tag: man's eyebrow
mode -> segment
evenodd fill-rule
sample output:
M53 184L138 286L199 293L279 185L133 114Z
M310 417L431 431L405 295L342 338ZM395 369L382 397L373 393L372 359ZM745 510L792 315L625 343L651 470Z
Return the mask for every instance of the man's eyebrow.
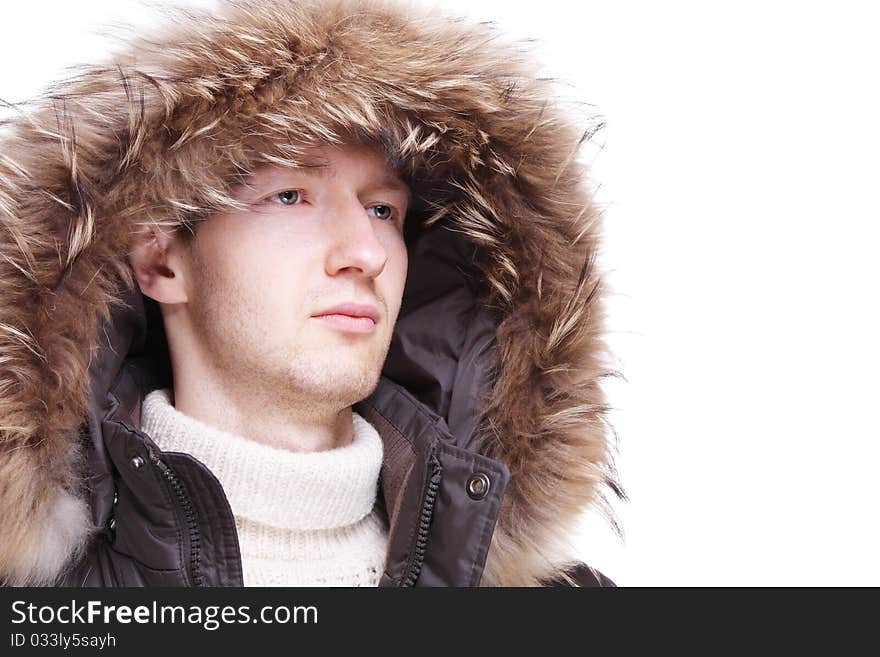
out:
M409 198L411 195L411 189L400 177L389 172L386 172L382 178L374 185L371 185L371 187L401 192Z
M335 177L337 169L326 163L314 162L295 167L273 167L263 171L269 171L269 176L257 176L261 170L256 171L231 185L234 191L242 189L253 190L258 190L263 187L273 186L276 179L283 179L285 175L296 174L304 174L318 177L324 179L329 179ZM386 171L381 179L367 186L372 189L382 189L401 193L411 200L411 189L401 178L392 172Z
M259 186L262 181L267 179L271 180L293 174L304 174L317 176L323 178L332 177L336 173L328 163L307 163L297 166L285 166L273 165L260 167L241 177L232 186L236 188L243 187L251 188Z
M377 189L385 189L393 191L398 191L407 195L410 195L410 188L399 176L389 171L385 171L382 177L374 183L367 185L368 188ZM329 164L316 162L307 164L303 166L290 169L293 172L310 174L323 179L333 179L336 175L336 169Z

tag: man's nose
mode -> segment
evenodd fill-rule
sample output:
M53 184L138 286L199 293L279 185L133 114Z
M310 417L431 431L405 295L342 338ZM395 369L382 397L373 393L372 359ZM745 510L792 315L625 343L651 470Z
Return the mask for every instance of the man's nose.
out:
M342 270L352 268L361 270L365 275L375 278L383 271L388 256L387 250L376 230L378 219L370 216L367 210L358 199L337 203L334 208L334 216L331 231L330 249L327 258L327 274L334 275Z

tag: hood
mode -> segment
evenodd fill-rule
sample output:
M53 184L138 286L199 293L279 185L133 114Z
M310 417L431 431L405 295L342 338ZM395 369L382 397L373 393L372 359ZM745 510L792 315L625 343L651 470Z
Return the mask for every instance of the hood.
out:
M499 585L532 585L555 565L584 558L572 550L572 536L587 509L596 508L614 523L606 492L622 495L613 468L613 442L600 380L614 374L603 335L605 285L596 265L602 223L577 154L591 128L555 101L553 82L539 77L523 45L504 40L492 25L451 19L435 10L377 1L282 2L223 2L213 11L177 10L162 31L130 41L127 50L103 65L82 66L0 125L0 461L0 580L16 584L50 584L83 547L92 530L84 470L91 363L102 343L101 334L135 282L126 258L133 228L146 221L175 226L229 207L230 185L262 161L295 162L297 144L339 141L341 134L355 134L382 146L394 167L419 190L418 233L408 235L409 271L404 299L383 375L404 386L447 422L458 444L505 463L511 472L485 566L484 581ZM492 328L480 354L458 354L453 329L479 317ZM253 138L265 145L256 162ZM478 368L476 380L455 375Z

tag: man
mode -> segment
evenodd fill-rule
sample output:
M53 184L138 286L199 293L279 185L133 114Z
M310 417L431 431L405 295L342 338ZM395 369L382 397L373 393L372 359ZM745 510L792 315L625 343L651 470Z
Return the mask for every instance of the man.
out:
M404 291L408 258L403 231L409 191L376 148L346 145L309 151L311 165L298 170L275 166L259 168L234 195L245 208L220 214L198 225L198 235L191 240L149 229L129 256L142 293L161 303L173 374L173 389L150 393L142 406L142 426L163 449L190 453L206 464L219 479L234 512L246 584L375 586L382 572L387 539L384 519L375 504L383 443L374 428L350 408L376 389Z
M2 213L0 329L0 579L9 584L176 586L302 585L429 586L610 585L610 580L586 566L571 545L572 532L589 505L605 508L603 485L616 492L599 378L611 374L604 361L600 278L594 270L600 223L574 154L583 136L514 46L497 44L491 29L388 3L335 0L322 3L229 3L217 14L183 14L161 37L143 38L108 66L89 68L14 121L0 148L0 209Z

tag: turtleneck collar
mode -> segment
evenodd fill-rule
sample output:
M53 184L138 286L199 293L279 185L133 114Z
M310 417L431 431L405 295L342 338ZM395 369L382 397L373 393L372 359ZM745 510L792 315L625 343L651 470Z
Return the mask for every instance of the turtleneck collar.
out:
M338 528L353 524L371 512L375 504L383 453L383 443L376 429L353 410L353 441L343 447L315 452L294 452L264 445L239 435L220 430L174 409L172 389L153 390L144 400L142 410L142 430L150 436L163 451L185 452L203 462L221 482L234 514L262 524L285 529L308 530Z

